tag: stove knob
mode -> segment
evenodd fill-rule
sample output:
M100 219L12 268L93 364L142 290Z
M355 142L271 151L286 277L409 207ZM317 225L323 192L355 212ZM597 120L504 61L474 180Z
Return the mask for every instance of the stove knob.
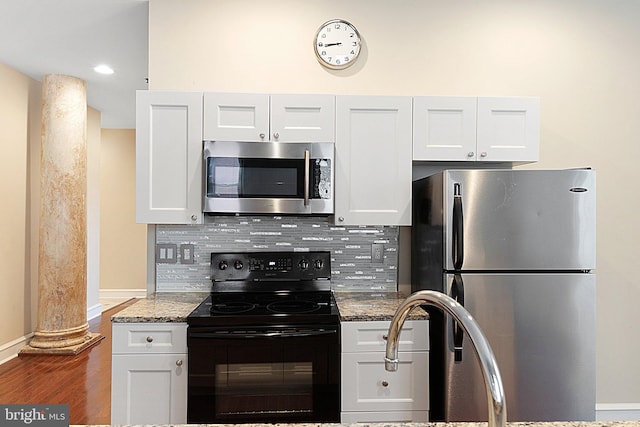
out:
M301 259L303 260L300 260L299 265L300 269L305 270L307 270L309 266L309 262L305 259Z
M227 261L225 260L221 260L218 265L218 268L221 270L226 270L228 266Z
M319 270L323 268L324 264L322 260L320 259L316 259L314 262L314 264L315 268Z
M242 261L238 260L237 259L234 263L234 268L237 270L241 270L243 268L243 264Z

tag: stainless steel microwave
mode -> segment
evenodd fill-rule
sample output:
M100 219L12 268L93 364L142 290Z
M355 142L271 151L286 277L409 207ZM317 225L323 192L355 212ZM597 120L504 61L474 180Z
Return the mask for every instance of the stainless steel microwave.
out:
M208 213L285 214L334 214L334 143L322 143L235 142L231 141L204 141L204 166L205 176L204 211Z

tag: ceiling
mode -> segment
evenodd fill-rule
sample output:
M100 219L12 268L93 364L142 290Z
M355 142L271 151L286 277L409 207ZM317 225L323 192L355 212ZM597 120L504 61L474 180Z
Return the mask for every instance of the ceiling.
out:
M85 80L87 84L87 104L101 112L102 128L135 128L135 90L148 88L146 82L148 63L148 0L0 0L0 62L5 64L38 81L46 74L62 74L74 76ZM111 75L100 75L92 69L99 64L108 64L116 71Z

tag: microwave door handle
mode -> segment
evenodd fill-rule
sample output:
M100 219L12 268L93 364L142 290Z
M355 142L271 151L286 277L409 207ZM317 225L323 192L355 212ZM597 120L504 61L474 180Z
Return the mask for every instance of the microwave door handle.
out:
M304 206L309 206L309 194L310 172L310 154L309 150L304 150L304 169L305 167L304 176Z

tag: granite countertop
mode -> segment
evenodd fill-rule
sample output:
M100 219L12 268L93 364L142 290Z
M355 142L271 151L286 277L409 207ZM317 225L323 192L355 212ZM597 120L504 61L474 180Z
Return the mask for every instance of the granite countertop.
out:
M335 292L334 295L340 314L341 321L390 321L392 318L397 308L407 296L398 292L379 292L375 293L363 292ZM428 314L418 306L409 315L408 320L428 319Z
M110 321L117 323L186 322L186 317L210 294L207 292L169 292L165 293L155 293L140 300L112 316ZM335 292L335 298L340 314L340 321L390 321L397 307L404 300L405 295L395 292L370 293L364 292ZM407 318L412 320L427 319L429 315L420 308L415 308Z
M135 303L115 314L111 318L112 323L136 323L169 322L186 322L187 316L210 294L207 292L168 292L164 293L155 293L145 298L140 299Z
M487 423L466 422L446 423L441 422L415 423L402 423L389 422L385 423L357 423L353 424L343 423L311 423L289 424L284 423L280 424L242 424L243 427L349 427L487 427ZM640 427L640 421L629 421L603 422L595 421L593 422L508 422L506 427ZM172 427L202 427L207 426L224 427L238 426L233 424L193 424L183 425L173 424ZM154 427L154 425L148 425L145 427ZM97 426L86 426L89 427L99 427Z

